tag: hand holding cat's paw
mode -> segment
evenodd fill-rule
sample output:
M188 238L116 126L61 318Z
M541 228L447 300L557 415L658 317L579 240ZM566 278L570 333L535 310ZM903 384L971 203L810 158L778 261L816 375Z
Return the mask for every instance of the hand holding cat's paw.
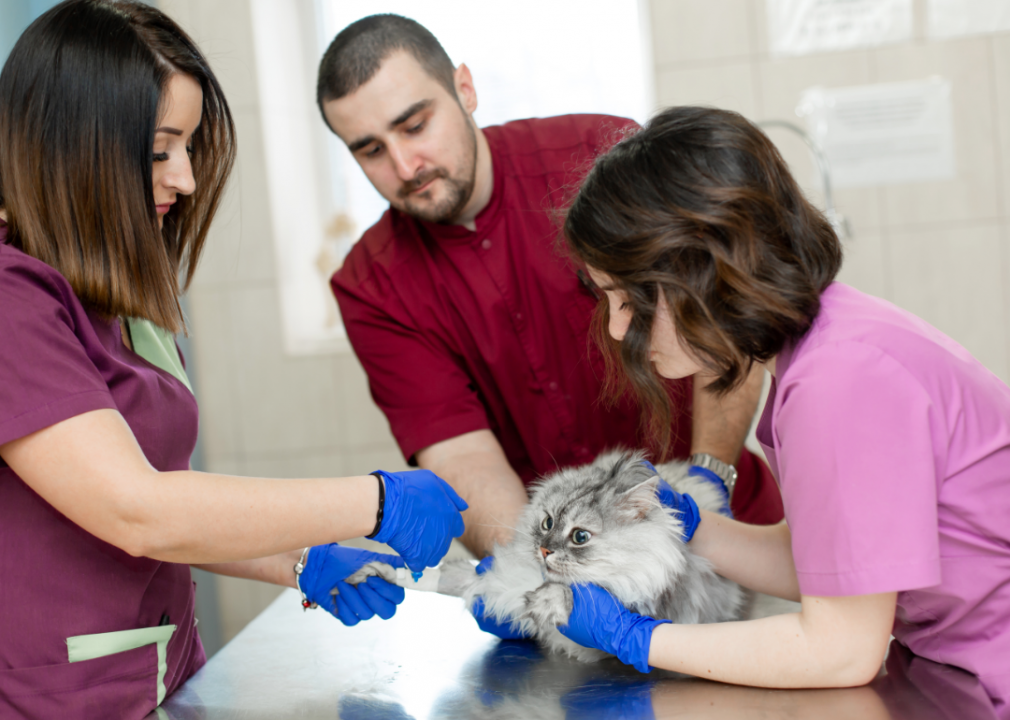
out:
M648 659L652 633L657 625L671 622L667 620L658 620L632 612L619 603L609 592L596 585L575 585L569 590L572 600L571 611L566 624L559 624L558 629L563 635L583 646L598 649L616 656L623 662L633 666L641 672L649 672Z
M572 590L569 586L559 583L547 582L533 591L526 593L526 609L522 617L531 620L540 631L545 631L567 622L573 607Z
M397 556L370 552L356 548L344 547L334 544L311 547L298 583L308 599L328 611L346 625L351 626L376 615L387 620L395 614L396 607L404 598L404 590L381 579L381 566L392 567L404 567L404 561ZM355 585L348 582L352 578L360 584ZM365 574L376 575L366 579ZM368 565L370 570L361 572Z

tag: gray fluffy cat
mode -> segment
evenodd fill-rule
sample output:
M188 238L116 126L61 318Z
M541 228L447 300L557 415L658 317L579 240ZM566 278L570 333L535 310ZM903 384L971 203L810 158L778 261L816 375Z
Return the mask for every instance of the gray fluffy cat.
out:
M608 590L626 607L641 614L678 623L707 623L738 619L744 599L740 586L717 575L708 561L693 554L682 540L682 524L675 513L661 505L655 495L659 478L641 463L641 454L613 452L599 456L591 465L565 469L540 481L517 525L515 539L507 545L494 547L494 568L478 577L471 562L465 560L442 563L438 592L464 598L469 609L477 596L484 597L485 614L535 637L546 648L590 663L606 656L602 651L585 648L565 638L555 627L566 623L572 608L572 584L594 583ZM720 491L707 481L688 476L686 463L667 463L657 468L663 479L679 492L690 494L702 509L718 510L724 503ZM382 563L371 563L347 580L353 584L373 574L390 580L394 569Z

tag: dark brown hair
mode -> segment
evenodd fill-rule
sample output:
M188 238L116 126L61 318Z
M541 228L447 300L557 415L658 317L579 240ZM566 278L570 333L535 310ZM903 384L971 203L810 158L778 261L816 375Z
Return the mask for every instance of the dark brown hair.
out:
M444 87L452 98L456 98L454 67L447 53L432 33L414 20L394 14L377 14L360 19L345 28L335 36L320 62L317 85L317 103L325 121L324 104L352 93L372 78L386 58L396 51L403 50L411 54L426 73Z
M577 259L612 278L616 288L625 291L634 317L620 345L609 339L606 301L597 312L595 336L609 359L608 390L614 397L629 383L648 413L650 430L659 441L669 437L671 408L666 389L647 357L660 291L665 296L680 342L717 378L709 390L723 394L743 383L754 361L765 362L806 332L820 308L820 296L839 271L842 257L840 243L826 218L804 197L774 145L758 128L737 113L710 108L672 107L658 114L642 130L622 141L597 160L567 212L563 234ZM625 375L616 373L618 358Z
M0 75L0 204L7 216L10 243L63 273L82 303L103 315L143 317L174 333L185 328L179 301L181 268L185 267L184 289L192 277L235 156L234 125L220 86L196 45L175 23L157 9L138 2L102 0L67 0L39 17L18 40ZM179 195L159 232L153 194L152 167L155 130L167 83L176 72L191 76L203 89L202 121L192 139L192 166L197 190L190 196Z

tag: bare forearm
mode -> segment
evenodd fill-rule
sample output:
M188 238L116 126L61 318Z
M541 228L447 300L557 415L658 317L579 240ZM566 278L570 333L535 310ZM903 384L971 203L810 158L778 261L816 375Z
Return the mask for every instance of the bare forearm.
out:
M219 563L262 558L308 546L338 541L367 534L374 529L378 499L377 479L371 475L346 478L281 480L239 477L184 471L156 474L145 490L126 497L136 501L132 506L121 509L121 516L134 525L133 532L126 535L130 553L161 560L191 564Z
M752 590L798 602L800 596L791 546L791 536L788 526L783 523L771 526L758 526L737 522L719 514L701 510L702 519L690 544L692 551L710 561L720 574Z
M490 431L477 431L432 446L418 453L417 459L420 466L429 469L447 481L468 502L469 510L462 512L466 529L461 539L465 546L479 558L490 554L495 543L504 544L511 540L517 520L528 501L527 493L520 479L508 462L499 444Z
M302 550L296 550L286 553L282 553L268 557L228 563L193 565L208 572L227 576L254 580L287 587L297 588L294 571L294 566L300 558Z
M711 379L696 375L694 380L691 453L707 453L729 464L737 463L760 399L764 376L764 366L755 365L744 384L727 395L718 397L704 389Z
M875 622L872 627L857 627L849 633L844 623L829 624L813 622L801 612L742 622L699 625L660 625L653 632L649 656L649 665L728 683L774 688L848 687L865 684L875 676L883 659L889 634L886 630L881 634ZM819 602L817 598L808 598L804 601Z

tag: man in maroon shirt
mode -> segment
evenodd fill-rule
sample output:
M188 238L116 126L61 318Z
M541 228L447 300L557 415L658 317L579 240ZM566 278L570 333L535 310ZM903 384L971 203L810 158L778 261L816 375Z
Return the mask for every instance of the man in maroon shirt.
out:
M405 458L444 477L467 501L465 544L480 557L508 538L527 499L525 484L559 467L587 463L606 448L647 446L639 421L639 407L628 398L610 407L600 401L604 370L601 355L588 339L596 299L589 279L559 251L553 211L561 206L593 159L636 124L626 119L586 115L519 121L480 130L472 118L478 100L467 66L454 67L436 39L416 22L390 14L361 19L338 34L321 62L318 97L327 125L345 142L374 186L392 206L363 236L330 281L351 342L368 375L373 398L386 415ZM723 476L740 469L731 505L738 519L760 524L782 519L781 497L766 466L742 446L757 404L762 376L757 372L745 387L726 398L717 399L688 379L672 384L677 407L671 456L708 464Z

